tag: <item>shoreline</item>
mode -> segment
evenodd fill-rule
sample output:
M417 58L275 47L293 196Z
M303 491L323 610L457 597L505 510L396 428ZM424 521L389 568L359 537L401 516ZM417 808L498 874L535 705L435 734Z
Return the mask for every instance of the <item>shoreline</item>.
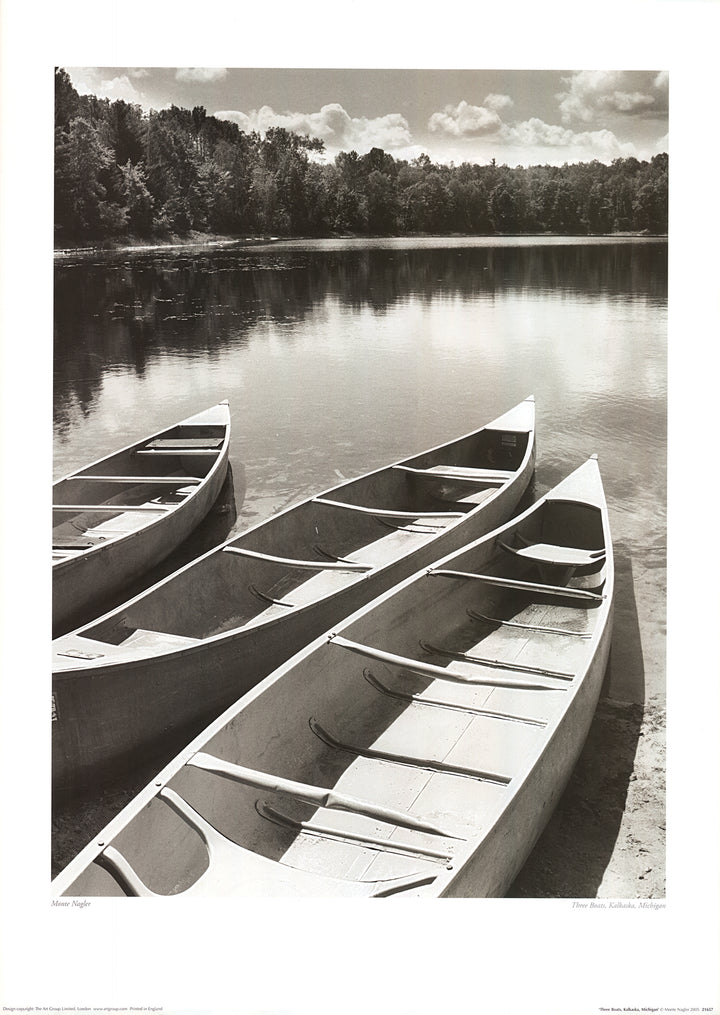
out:
M364 240L371 241L379 239L395 240L399 239L422 240L437 238L476 239L481 240L494 239L503 240L513 238L537 238L575 240L603 240L624 239L667 240L669 235L643 232L616 232L592 234L536 233L490 233L486 234L464 233L415 233L384 235L335 234L324 236L225 236L217 234L193 233L183 237L179 236L149 238L127 237L84 243L79 242L54 245L54 256L66 254L134 252L193 248L200 247L218 248L223 247L260 245L283 242L314 242L330 240Z

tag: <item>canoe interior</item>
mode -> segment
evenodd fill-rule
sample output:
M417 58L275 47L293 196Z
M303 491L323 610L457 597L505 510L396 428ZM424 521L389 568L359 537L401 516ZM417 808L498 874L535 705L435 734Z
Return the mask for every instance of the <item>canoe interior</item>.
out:
M66 889L69 895L127 895L124 877L110 871L115 849L149 891L165 896L180 893L267 895L388 895L408 884L420 889L445 869L459 849L489 833L511 803L524 774L542 754L586 674L607 616L605 534L601 508L569 501L545 501L507 528L450 559L453 574L427 572L359 614L338 633L281 669L238 706L224 726L214 726L192 762L180 766L161 794L152 797L109 842L111 859L89 864ZM317 806L286 787L253 786L198 766L207 757L349 796L381 810L371 813ZM538 544L582 549L588 559L571 570L511 552ZM189 804L221 837L211 859L197 827L178 812ZM492 578L530 583L530 588L493 584ZM412 828L387 817L388 810L406 815ZM457 577L457 571L484 575L486 580ZM392 655L380 659L373 650Z
M331 493L337 504L308 501L232 540L227 546L291 560L316 563L318 571L275 560L262 560L223 550L207 556L100 623L83 629L83 639L130 647L133 638L149 645L152 633L192 639L204 639L248 626L278 620L294 607L304 607L360 581L367 572L391 563L429 542L496 492L504 480L426 476L392 467L340 486ZM511 473L523 463L529 439L529 433L483 430L452 445L412 458L406 465L423 471L441 465ZM348 504L408 514L400 517L354 511L338 504ZM356 564L356 569L321 568L327 562Z
M124 536L160 518L192 494L212 469L223 449L228 427L219 424L189 425L180 424L129 449L123 450L55 483L53 490L53 562L57 564L98 544ZM79 505L80 511L58 510L64 505ZM90 477L118 477L118 479L95 479ZM92 511L94 504L103 510ZM122 511L127 507L142 510Z

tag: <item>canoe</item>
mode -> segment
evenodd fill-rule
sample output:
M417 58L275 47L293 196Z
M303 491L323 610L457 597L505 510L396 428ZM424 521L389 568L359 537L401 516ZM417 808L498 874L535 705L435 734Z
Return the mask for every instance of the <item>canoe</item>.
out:
M543 828L577 761L598 701L611 643L614 570L607 509L597 460L593 457L525 512L497 530L414 575L309 645L226 711L173 760L53 881L55 896L332 896L499 897L505 895Z
M232 702L324 630L431 561L496 527L514 511L533 474L535 454L535 404L532 396L487 425L459 439L342 484L286 510L228 540L112 612L54 642L53 711L53 787L57 794L69 794L88 784L95 790L105 781L120 781L151 755L153 764L163 764Z
M63 477L53 484L53 632L66 627L166 557L190 534L211 508L222 487L227 470L230 433L230 414L227 400Z

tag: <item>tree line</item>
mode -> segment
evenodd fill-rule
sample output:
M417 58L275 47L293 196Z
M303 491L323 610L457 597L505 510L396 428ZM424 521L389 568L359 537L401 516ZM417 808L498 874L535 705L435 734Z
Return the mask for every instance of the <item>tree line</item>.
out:
M312 157L325 151L323 141L276 127L261 134L243 132L236 124L209 116L202 106L143 112L141 106L78 94L63 68L55 71L55 232L57 244L127 237L186 236L194 232L231 236L307 236L433 234L541 234L592 235L625 232L666 233L668 212L668 155L662 153L647 162L632 158L555 166L510 167L496 164L434 164L426 154L406 162L376 147L363 155L343 151L330 163Z

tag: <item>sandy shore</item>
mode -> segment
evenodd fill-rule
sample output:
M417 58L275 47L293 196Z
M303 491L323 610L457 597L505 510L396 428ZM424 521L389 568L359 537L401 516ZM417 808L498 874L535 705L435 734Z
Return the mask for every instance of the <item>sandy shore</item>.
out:
M517 898L603 898L626 899L665 898L665 710L661 699L650 701L647 706L604 698L600 701L586 745L556 811L508 895Z

